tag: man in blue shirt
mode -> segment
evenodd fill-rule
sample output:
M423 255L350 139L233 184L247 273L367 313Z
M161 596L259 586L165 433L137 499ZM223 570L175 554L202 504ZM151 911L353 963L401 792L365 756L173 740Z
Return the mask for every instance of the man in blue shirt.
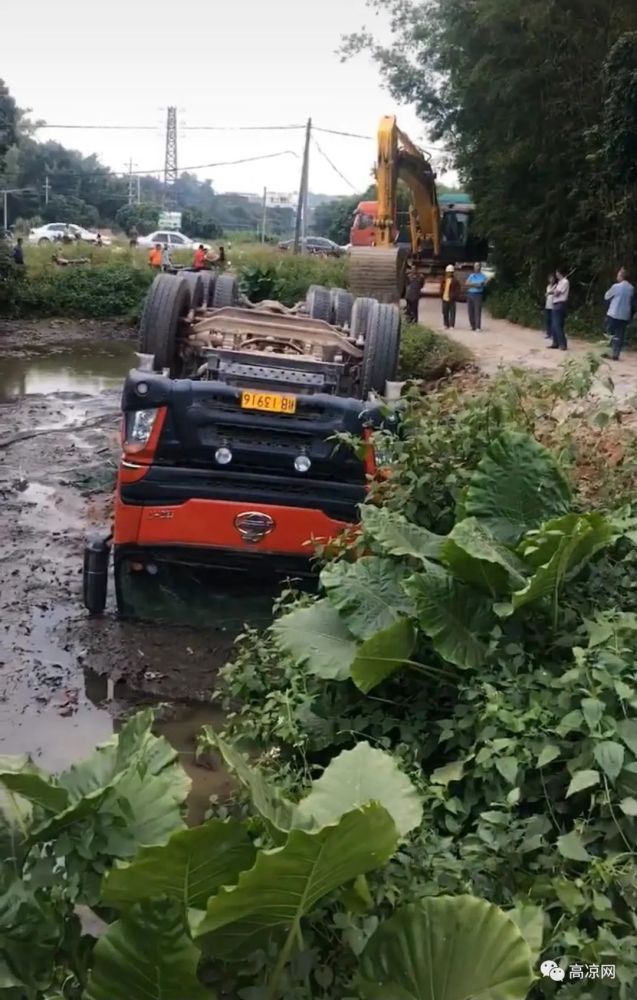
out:
M635 288L627 279L625 268L620 268L617 276L617 280L605 294L605 301L610 302L607 314L608 329L611 339L611 354L606 356L613 360L618 360L623 347L626 330L634 314L635 308Z
M485 287L488 279L482 271L482 266L478 261L474 265L474 272L467 279L465 285L467 293L467 298L468 312L471 329L475 332L481 332L481 321Z

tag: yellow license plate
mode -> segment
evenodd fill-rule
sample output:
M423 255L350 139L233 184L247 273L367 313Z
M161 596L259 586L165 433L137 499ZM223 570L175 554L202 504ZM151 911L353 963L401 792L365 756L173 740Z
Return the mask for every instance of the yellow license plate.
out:
M241 394L241 408L250 409L268 412L272 412L292 414L296 413L296 397L277 393L267 393L251 391L243 391Z

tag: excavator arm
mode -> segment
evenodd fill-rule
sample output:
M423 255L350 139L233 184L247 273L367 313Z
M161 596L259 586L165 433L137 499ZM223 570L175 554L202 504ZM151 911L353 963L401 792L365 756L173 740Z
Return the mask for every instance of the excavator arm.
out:
M439 255L441 240L441 219L434 172L429 160L398 127L395 116L383 116L378 131L378 148L376 168L377 196L378 209L376 222L377 242L374 248L358 248L352 252L350 266L350 288L355 295L370 296L386 302L399 301L403 291L408 254L393 247L397 216L397 184L401 179L410 191L412 199L410 214L411 252L415 256L425 242L429 244L434 256Z
M397 184L400 179L406 184L412 196L411 227L412 253L418 252L422 239L432 244L434 254L439 255L441 234L440 213L434 173L431 163L425 156L398 127L395 116L384 116L381 120L378 132L378 153L376 169L378 208L377 228L379 233L378 244L387 248L393 244L393 233L397 216Z

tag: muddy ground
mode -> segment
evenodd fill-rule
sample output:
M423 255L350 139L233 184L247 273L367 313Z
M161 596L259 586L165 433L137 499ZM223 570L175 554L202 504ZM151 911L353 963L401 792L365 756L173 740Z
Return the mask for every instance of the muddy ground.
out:
M204 723L218 723L219 711L210 705L216 674L232 646L232 631L221 628L201 630L186 626L139 625L117 621L111 593L106 615L90 619L81 604L83 542L87 534L110 524L112 493L119 441L119 401L122 379L134 358L135 334L126 328L100 323L45 322L0 325L0 753L30 753L42 766L55 771L90 752L136 705L160 704L161 728L184 754L184 761L196 779L195 809L224 784L225 776L194 766L194 736Z

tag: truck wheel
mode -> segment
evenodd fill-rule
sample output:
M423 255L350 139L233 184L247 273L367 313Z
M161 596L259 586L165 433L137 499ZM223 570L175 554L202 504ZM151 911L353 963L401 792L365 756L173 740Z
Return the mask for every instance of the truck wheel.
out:
M371 392L384 394L386 381L395 381L398 365L401 318L399 309L396 305L375 303L374 307L370 312L361 371L360 395L365 401Z
M220 308L239 305L239 288L237 280L234 276L222 274L216 278L213 295L213 308Z
M202 278L198 272L190 271L184 271L180 273L188 283L190 289L191 299L191 309L199 309L204 303L204 288Z
M371 312L377 304L376 300L371 298L363 297L355 300L353 304L350 327L350 335L356 342L360 339L364 341L366 338L369 322Z
M331 294L332 304L332 321L336 326L341 327L350 326L352 317L352 311L354 303L354 298L352 294L343 289L338 288L332 290Z
M212 271L205 271L200 274L203 288L203 306L207 308L211 307L213 299L215 286L216 276Z
M191 301L191 294L188 282L185 278L162 273L155 278L146 298L139 329L141 353L154 355L154 369L170 368L170 375L176 375L176 346L180 320L189 313Z
M329 289L321 286L317 286L310 289L308 293L307 305L309 314L311 318L331 322L332 314L332 301Z

